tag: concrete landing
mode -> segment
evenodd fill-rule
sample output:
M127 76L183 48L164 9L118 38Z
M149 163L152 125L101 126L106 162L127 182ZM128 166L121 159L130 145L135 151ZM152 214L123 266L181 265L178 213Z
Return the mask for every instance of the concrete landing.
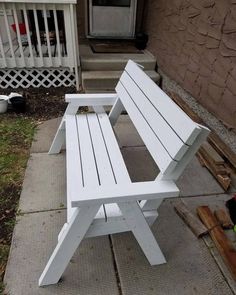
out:
M210 238L197 239L174 211L173 204L177 199L167 200L160 207L158 220L153 226L153 231L167 259L167 264L153 267L150 266L131 233L116 234L110 238L106 236L84 240L72 259L65 272L60 283L56 285L41 288L37 286L38 279L47 261L57 242L57 236L66 219L65 153L49 156L47 153L60 120L56 119L45 122L41 125L31 149L32 153L28 162L19 207L22 214L18 218L14 232L11 250L5 276L6 290L10 295L49 295L56 294L81 295L106 294L116 295L188 294L235 294L235 284L220 258L216 249ZM207 204L213 207L222 205L230 196L224 194L221 188L205 168L200 167L196 157L190 164L178 182L181 194L193 212L198 205ZM121 149L130 174L133 181L154 179L158 173L158 169L126 115L121 117L115 129L120 142Z

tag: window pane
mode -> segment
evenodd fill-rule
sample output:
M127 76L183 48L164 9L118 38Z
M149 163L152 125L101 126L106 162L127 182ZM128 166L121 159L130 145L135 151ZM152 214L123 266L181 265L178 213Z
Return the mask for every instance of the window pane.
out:
M130 7L130 4L131 0L93 0L93 5L96 6L113 6L126 7Z

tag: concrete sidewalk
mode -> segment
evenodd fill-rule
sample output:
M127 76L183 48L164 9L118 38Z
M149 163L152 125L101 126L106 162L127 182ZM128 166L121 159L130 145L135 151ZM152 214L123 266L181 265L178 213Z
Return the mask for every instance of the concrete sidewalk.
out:
M14 232L11 250L5 276L6 290L11 295L32 295L36 294L49 295L53 294L80 295L120 295L187 294L225 294L235 294L236 286L210 238L197 239L174 211L173 204L177 200L165 200L159 209L159 217L152 229L168 261L167 264L151 267L148 263L137 243L131 233L126 233L88 239L83 241L73 257L60 282L56 285L38 288L38 279L57 242L57 236L66 219L65 176L65 152L58 155L46 155L59 122L58 118L46 122L41 125L31 148L31 155L27 166L19 208L22 215L18 217ZM193 212L198 205L208 204L213 209L222 205L230 196L223 193L221 188L204 167L203 169L195 158L187 168L178 183L182 196ZM130 174L133 181L154 179L158 170L138 135L126 116L122 116L115 129L120 142L120 146ZM231 238L236 240L230 231Z

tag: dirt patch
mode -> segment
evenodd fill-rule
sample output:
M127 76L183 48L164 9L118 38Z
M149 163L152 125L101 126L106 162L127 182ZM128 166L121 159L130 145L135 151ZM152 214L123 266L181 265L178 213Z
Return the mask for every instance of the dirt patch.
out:
M1 90L1 94L9 95L11 91L12 92L16 92L23 95L26 99L26 112L23 114L16 114L9 108L6 116L15 117L23 116L26 117L31 117L37 120L46 120L58 117L58 116L62 116L65 110L67 105L65 102L65 94L70 93L77 93L76 89L73 87L68 88L62 87L60 88L51 88L47 89L43 88L34 88L25 90Z

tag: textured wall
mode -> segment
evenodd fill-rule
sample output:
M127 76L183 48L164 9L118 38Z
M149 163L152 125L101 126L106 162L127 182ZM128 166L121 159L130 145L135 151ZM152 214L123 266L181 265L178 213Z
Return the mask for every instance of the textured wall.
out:
M145 28L148 33L150 38L148 48L157 58L159 66L173 79L177 81L183 88L189 92L203 105L220 119L230 126L236 127L236 0L149 0L147 4L147 15L145 23Z

